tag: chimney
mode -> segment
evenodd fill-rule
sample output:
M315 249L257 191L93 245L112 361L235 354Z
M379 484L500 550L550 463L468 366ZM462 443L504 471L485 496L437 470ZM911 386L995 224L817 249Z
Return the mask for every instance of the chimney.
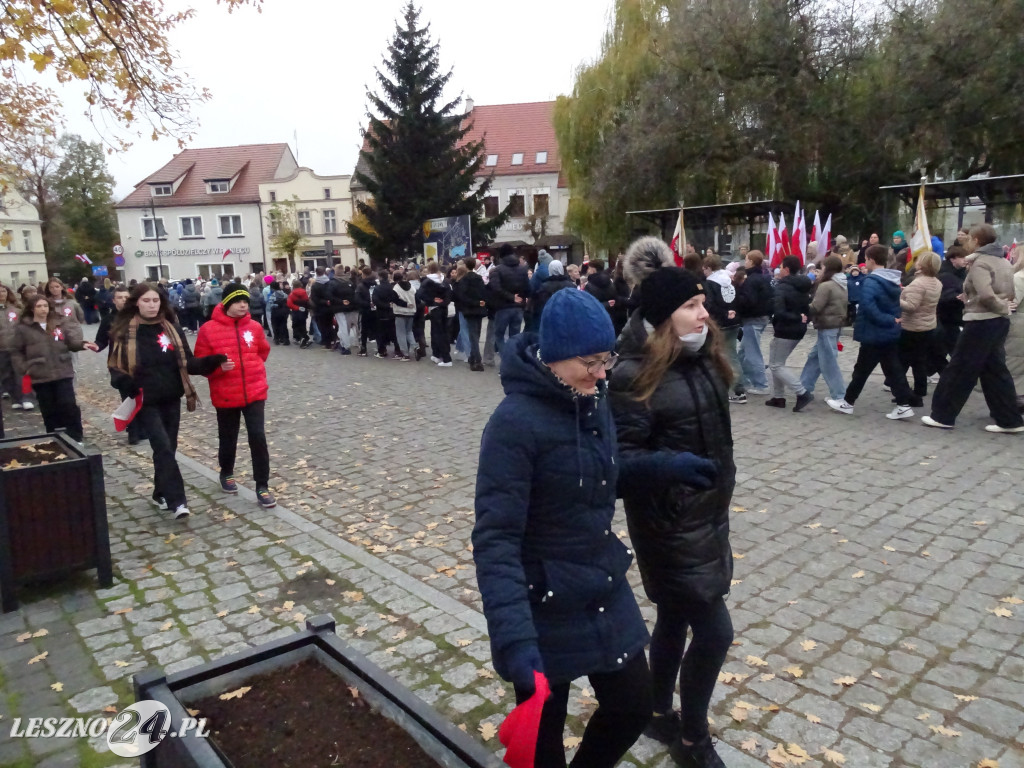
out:
M467 116L471 114L474 108L474 101L471 97L467 97L465 101L465 113Z

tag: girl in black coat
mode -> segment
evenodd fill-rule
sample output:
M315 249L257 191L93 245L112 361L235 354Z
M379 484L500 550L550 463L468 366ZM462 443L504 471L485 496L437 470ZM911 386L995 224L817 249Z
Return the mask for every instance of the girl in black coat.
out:
M669 744L672 757L682 767L724 766L714 750L707 724L708 707L717 677L733 639L733 629L724 598L730 588L732 572L728 511L736 479L727 393L732 371L721 347L720 335L704 307L704 288L693 273L673 267L656 269L642 284L640 303L619 339L620 362L611 379L610 396L623 463L639 456L678 456L680 451L700 456L702 482L665 481L638 486L623 493L629 531L647 596L658 606L650 653L655 716L645 734ZM677 672L682 706L679 714L670 711ZM687 628L693 630L693 639L684 655Z

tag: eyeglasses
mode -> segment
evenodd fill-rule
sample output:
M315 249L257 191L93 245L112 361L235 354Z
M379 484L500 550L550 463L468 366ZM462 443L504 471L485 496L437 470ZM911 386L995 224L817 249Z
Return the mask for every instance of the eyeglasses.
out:
M612 370L616 363L618 358L617 353L612 353L606 358L589 361L579 357L575 358L580 361L585 367L588 375L593 376L602 368L606 371Z

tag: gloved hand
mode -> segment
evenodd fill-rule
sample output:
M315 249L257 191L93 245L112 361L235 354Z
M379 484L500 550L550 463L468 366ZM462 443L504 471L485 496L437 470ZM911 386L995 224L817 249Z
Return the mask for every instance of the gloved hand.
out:
M672 458L672 465L671 470L673 479L700 490L707 490L713 487L718 475L718 468L712 460L705 459L688 452L676 453Z
M532 641L520 641L509 648L505 653L508 672L510 680L517 689L528 695L532 695L535 689L534 671L543 672L543 662L536 644Z

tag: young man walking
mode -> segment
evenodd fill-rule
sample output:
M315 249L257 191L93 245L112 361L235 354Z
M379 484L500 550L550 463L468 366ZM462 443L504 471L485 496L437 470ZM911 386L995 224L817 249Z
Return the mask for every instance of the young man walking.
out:
M762 334L766 328L773 310L773 289L769 278L762 273L763 255L760 251L754 250L747 253L745 264L748 276L737 291L736 310L742 325L741 360L744 376L744 388L747 394L765 395L770 393L760 343Z
M931 414L921 419L929 427L951 429L975 386L979 381L994 424L986 426L986 431L998 433L1024 433L1024 419L1018 409L1014 382L1006 364L1005 343L1010 327L1010 315L1018 308L1014 298L1013 269L997 242L995 229L989 224L980 224L971 228L966 244L971 264L964 282L965 303L962 330L951 358L941 375L932 399Z
M196 353L204 355L223 354L229 359L208 375L212 403L216 407L219 439L220 482L223 492L237 494L238 487L233 477L240 423L244 417L253 466L253 474L258 502L264 508L275 507L276 501L269 489L270 459L265 430L265 407L268 390L265 362L271 350L261 325L249 316L248 293L240 287L229 291L214 310L210 321L200 328L196 343Z
M772 397L765 402L766 406L782 408L786 407L785 388L791 389L797 397L792 411L800 412L814 397L808 392L795 372L785 367L788 358L806 334L811 301L810 295L811 283L810 279L800 274L801 262L797 256L786 256L781 262L780 275L774 291L773 329L775 333L770 345L770 356L769 365L772 377Z
M854 340L861 343L851 381L842 400L827 399L826 404L835 411L850 415L871 373L880 363L897 405L886 417L893 420L911 418L914 414L910 404L913 397L903 368L899 360L899 343L901 335L901 312L899 300L901 291L901 271L887 268L888 249L880 245L870 245L866 251L865 271L869 273L860 287L860 300L854 327Z

